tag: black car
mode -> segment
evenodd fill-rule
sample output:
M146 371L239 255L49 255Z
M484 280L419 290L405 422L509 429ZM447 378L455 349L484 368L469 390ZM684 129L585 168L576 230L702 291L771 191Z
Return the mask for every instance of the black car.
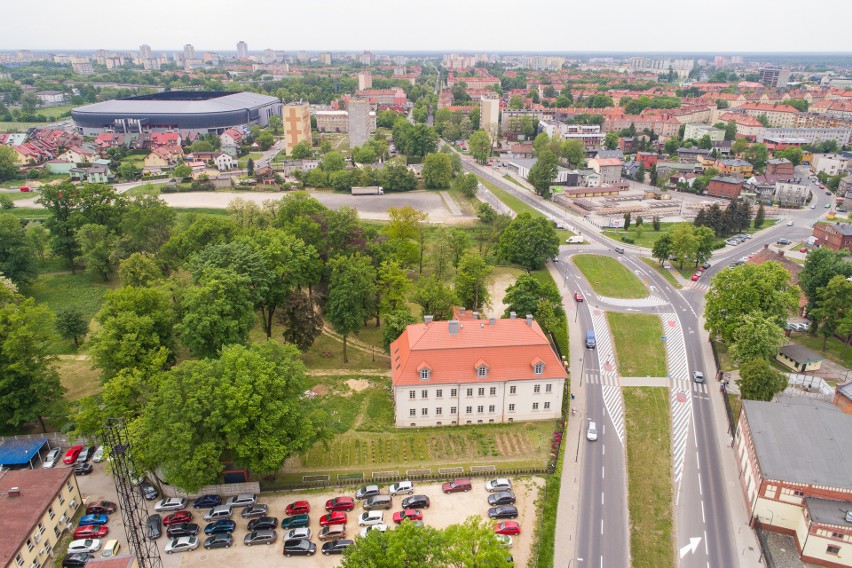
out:
M148 535L147 535L149 540L156 540L162 536L162 525L161 516L158 514L153 514L148 517L147 525Z
M248 530L253 531L269 529L273 529L277 528L279 522L277 517L272 517L266 516L251 520L248 524Z
M199 509L199 508L206 509L212 508L221 505L222 499L219 495L209 494L200 496L194 500L193 505L194 508Z
M143 480L138 486L143 496L147 500L152 500L156 499L160 495L154 485L147 481L148 480Z
M94 558L90 553L73 553L65 556L62 562L62 568L75 568L84 567L90 559Z
M186 536L193 536L197 535L200 529L199 525L195 523L188 523L180 523L168 526L166 533L168 538L176 538Z
M489 505L493 506L506 505L514 505L516 498L512 491L501 491L489 495L487 499Z
M75 475L87 475L93 472L93 467L91 464L83 462L84 463L77 463L74 467L74 471Z
M335 540L324 543L322 547L322 552L324 555L337 554L342 554L349 546L353 544L353 541L348 539L335 539Z
M277 539L277 532L274 530L265 529L263 530L256 530L247 534L244 538L244 544L247 546L251 546L257 544L265 544L269 545L274 543Z
M87 447L84 446L78 457L75 463L80 464L85 463L91 460L96 450L95 445Z
M229 533L221 533L219 534L215 534L209 537L204 541L203 545L205 549L224 548L229 548L233 543L233 536Z
M489 518L496 519L513 519L517 518L518 514L517 508L513 506L500 506L496 507L489 508L488 513Z
M426 509L430 507L430 500L428 496L422 495L412 495L402 500L402 509Z
M312 556L316 551L316 545L308 539L289 539L284 542L283 550L283 554L288 557L295 555L301 555Z

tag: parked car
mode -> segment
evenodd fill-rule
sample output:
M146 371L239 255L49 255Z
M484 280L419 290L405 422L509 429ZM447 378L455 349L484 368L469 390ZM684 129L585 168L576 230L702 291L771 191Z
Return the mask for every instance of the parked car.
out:
M342 554L347 548L353 544L353 540L344 539L340 538L323 544L322 548L322 552L324 555L337 554Z
M86 514L109 514L114 513L117 509L116 503L109 501L102 500L100 501L95 501L90 504L86 507Z
M739 241L738 241L730 239L724 242L730 246L735 246L739 244Z
M711 266L712 265L708 262L706 263L704 263L701 268L703 269L701 270L706 270L710 268Z
M67 465L75 464L84 447L80 445L75 445L70 448L67 451L63 459L63 463Z
M319 522L320 526L325 526L339 524L346 524L347 520L347 516L345 512L340 511L336 511L327 514L320 517Z
M430 506L430 500L428 496L422 495L412 495L402 500L402 509L428 509Z
M512 489L512 484L510 480L506 478L498 478L486 482L485 487L486 491L490 492L505 491Z
M249 522L247 527L249 531L256 531L274 529L278 527L279 521L277 517L265 516L253 519Z
M79 520L78 526L99 525L104 525L108 523L108 516L105 514L92 514L90 515L85 515Z
M389 495L380 495L382 494L372 496L363 501L363 508L366 510L381 509L388 510L392 508L393 504L393 498Z
M515 519L518 515L518 511L516 507L511 505L505 505L501 506L489 508L488 513L489 518L496 519Z
M597 441L597 433L596 422L590 420L587 430L587 435L586 433L587 440L592 441Z
M310 518L308 514L304 514L284 518L281 523L281 528L284 529L301 528L308 527L310 523Z
M380 494L380 489L378 485L366 485L368 486L361 487L357 489L355 494L355 498L361 500L366 499L372 496Z
M82 525L73 531L73 539L99 538L103 538L109 534L109 528L103 525L93 525Z
M296 528L287 530L284 534L282 538L285 540L298 539L309 539L312 537L312 533L311 528Z
M166 526L182 523L189 522L192 520L193 516L192 512L188 511L178 511L167 516L163 520L163 524Z
M703 383L704 381L704 376L702 372L700 371L693 371L692 376L694 382L699 383Z
M782 238L777 240L777 244L780 245L787 245L791 244L791 241L790 240L785 238Z
M256 495L252 494L240 494L235 496L230 497L226 500L225 504L235 507L245 507L256 503Z
M805 253L805 254L809 253L809 249L806 247L802 247L804 248L800 248L799 251L801 253Z
M366 537L371 531L386 532L388 528L386 524L377 524L363 527L359 533L361 537Z
M66 555L63 559L62 564L62 568L77 568L84 567L93 556L91 554L83 552L84 553L75 553Z
M233 545L233 537L231 533L218 533L208 537L204 542L203 545L205 549L228 548Z
M326 501L325 506L326 511L352 511L355 507L355 501L352 497L342 496L330 499Z
M251 505L244 507L241 513L241 517L246 518L253 518L267 516L268 514L268 505L255 503Z
M116 539L112 539L107 541L103 548L101 556L103 558L109 558L117 556L119 552L120 548L120 542Z
M186 536L194 536L198 534L200 528L198 524L194 523L180 523L168 526L166 533L168 538L176 538Z
M74 471L75 475L87 475L93 472L93 467L91 464L83 462L84 463L77 463L74 467Z
M105 449L102 445L97 447L93 456L93 463L99 463L103 461L105 456Z
M68 546L67 553L71 554L83 552L88 552L92 553L98 551L101 546L101 539L79 539L71 542Z
M209 535L233 532L236 528L236 523L232 520L226 519L209 523L205 526L204 531L205 534Z
M513 540L511 536L502 534L499 534L495 536L500 543L500 544L506 547L511 547L513 543Z
M43 468L54 468L61 454L61 448L55 448L50 450L45 457L43 464Z
M697 281L700 277L700 273L694 273L691 278L692 281Z
M76 463L86 463L91 460L96 450L95 446L84 446L79 454L77 458Z
M265 529L263 530L256 530L251 532L244 537L244 543L246 546L250 546L258 544L263 544L270 545L277 541L277 532L273 529Z
M508 505L514 505L516 501L516 497L512 491L501 491L490 494L487 499L489 505L493 506Z
M367 526L380 524L384 524L383 512L376 510L369 511L365 511L359 516L358 521L359 526Z
M442 491L445 493L466 492L471 490L472 486L469 478L460 478L454 480L450 482L446 482L442 484Z
M573 296L576 302L582 302L585 300L584 299L583 295L579 292L575 292Z
M159 494L155 486L146 480L142 480L138 485L141 493L146 500L150 501L156 499L159 495Z
M283 551L284 556L289 557L295 555L312 556L316 551L316 545L308 539L292 539L284 542Z
M233 514L233 510L231 506L227 505L221 505L214 507L204 514L204 520L209 521L215 521L219 520L230 519Z
M160 514L153 514L148 517L147 524L148 538L152 540L159 539L162 535L161 523L162 523Z
M406 480L404 481L398 482L391 485L388 490L388 494L392 496L403 494L413 494L414 489L413 482Z
M310 512L310 505L308 501L297 501L287 505L285 509L285 515L290 516L302 514L306 514Z
M196 536L185 536L183 537L175 538L165 545L165 553L170 554L194 550L200 545Z
M331 525L323 527L317 534L318 539L322 541L331 540L338 538L342 538L346 536L346 529L345 525L340 524L338 525Z
M193 503L193 508L200 509L207 509L215 507L221 505L222 499L219 495L211 494L202 495L195 499Z
M423 516L421 511L412 509L398 511L393 514L393 522L398 524L407 519L414 520L422 520Z
M188 501L184 498L173 497L160 500L155 504L154 509L159 512L168 511L175 511L185 509Z
M513 521L506 521L498 523L494 525L495 534L508 535L519 535L521 531L518 523Z

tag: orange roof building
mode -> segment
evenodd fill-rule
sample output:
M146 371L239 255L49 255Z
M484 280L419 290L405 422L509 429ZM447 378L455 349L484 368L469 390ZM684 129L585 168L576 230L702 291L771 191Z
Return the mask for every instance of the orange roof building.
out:
M417 427L557 419L560 415L567 372L538 323L530 316L524 319L478 319L478 314L471 313L469 317L446 321L432 321L428 315L425 322L411 325L391 345L393 394L395 403L395 422L397 427Z

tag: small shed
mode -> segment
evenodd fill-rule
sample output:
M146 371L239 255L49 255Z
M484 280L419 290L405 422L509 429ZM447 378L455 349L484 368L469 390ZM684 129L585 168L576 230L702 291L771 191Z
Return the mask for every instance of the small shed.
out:
M21 439L10 439L6 440L0 444L0 466L11 467L19 467L24 466L32 468L32 462L39 455L42 448L48 444L47 438L23 438Z
M794 344L790 344L781 348L776 359L786 366L798 372L804 372L818 370L821 366L821 362L824 358L817 353L804 346Z

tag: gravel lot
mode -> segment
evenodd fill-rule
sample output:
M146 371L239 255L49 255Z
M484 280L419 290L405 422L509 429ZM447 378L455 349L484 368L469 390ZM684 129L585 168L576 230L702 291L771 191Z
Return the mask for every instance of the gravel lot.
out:
M191 552L166 556L163 550L168 540L165 535L158 541L164 568L191 567L215 568L237 566L249 566L261 568L280 566L282 561L281 542L282 530L278 529L278 542L269 546L244 547L242 540L247 532L247 522L237 514L233 517L238 527L234 534L235 544L232 548L206 551L201 547ZM424 511L424 523L439 529L461 521L471 514L486 515L488 507L484 485L485 479L474 479L473 490L467 493L444 495L438 483L415 485L415 493L430 496L431 507ZM538 520L534 503L544 480L540 478L513 479L522 534L515 537L511 550L516 566L526 566L530 554L534 530ZM337 495L354 494L354 488L347 492L261 494L259 501L269 505L271 515L283 519L286 505L295 500L308 500L311 505L311 530L316 534L319 530L318 518L323 514L325 501ZM104 472L102 464L95 464L94 474L77 478L82 494L91 501L101 499L117 501L112 477ZM338 556L323 556L319 551L314 557L292 557L286 564L314 568L338 566L340 560ZM128 552L127 541L120 514L116 512L109 520L110 533L107 538L116 538L121 542L122 552ZM348 515L347 538L355 537L360 530L356 518L363 511L359 506ZM394 525L391 518L394 511L399 510L402 497L394 497L394 508L384 512L388 527ZM193 521L204 527L203 510L195 510L190 507L194 515ZM322 543L314 536L312 540L321 548ZM148 502L152 513L154 502Z

